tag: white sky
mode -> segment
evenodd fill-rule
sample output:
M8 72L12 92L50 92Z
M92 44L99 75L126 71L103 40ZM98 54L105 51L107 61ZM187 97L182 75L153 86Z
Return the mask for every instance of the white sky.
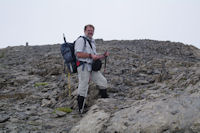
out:
M123 39L125 40L144 39L167 40L186 43L194 45L200 48L200 0L0 0L0 48L15 45L25 45L25 42L29 42L30 45L38 45L59 43L63 43L62 33L65 33L68 41L74 41L78 36L83 34L83 27L87 24L92 24L96 27L94 38L102 38L105 40L110 40L115 39L119 40Z

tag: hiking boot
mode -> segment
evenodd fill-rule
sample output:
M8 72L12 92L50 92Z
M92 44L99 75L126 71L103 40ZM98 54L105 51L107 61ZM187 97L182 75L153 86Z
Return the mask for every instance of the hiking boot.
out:
M101 89L100 88L99 93L102 99L103 98L109 98L108 94L107 93L107 89Z
M83 96L78 95L77 99L78 103L79 113L81 113L81 110L83 106L84 98Z

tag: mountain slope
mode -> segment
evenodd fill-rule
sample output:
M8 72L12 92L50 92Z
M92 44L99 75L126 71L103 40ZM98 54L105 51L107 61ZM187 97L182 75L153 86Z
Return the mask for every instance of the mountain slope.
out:
M76 91L78 84L77 74L72 75L70 83L71 85L72 96L68 96L68 83L67 79L63 73L63 60L60 53L60 44L39 46L24 46L10 47L0 50L0 127L1 131L8 132L16 131L21 132L26 132L30 131L37 132L70 132L101 132L187 132L198 132L200 128L200 104L199 94L200 84L200 62L200 50L192 46L166 41L142 40L134 40L130 41L122 40L104 41L98 38L97 43L97 51L102 54L106 49L110 53L105 74L109 84L108 92L111 98L107 99L98 99L98 87L90 82L89 94L87 101L89 108L88 114L87 112L82 119L77 113L76 96ZM72 108L72 113L65 113L55 110L57 107L68 107ZM91 121L86 124L85 121Z

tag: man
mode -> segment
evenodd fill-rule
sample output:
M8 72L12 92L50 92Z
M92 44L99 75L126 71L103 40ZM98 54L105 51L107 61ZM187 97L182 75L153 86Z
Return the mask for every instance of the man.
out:
M106 78L102 75L100 71L92 71L92 62L98 59L102 59L109 55L108 54L106 51L103 55L97 55L96 50L95 42L93 38L94 31L95 29L93 25L86 25L84 28L84 32L85 36L84 36L87 40L86 42L83 37L78 38L75 43L75 54L79 62L82 62L80 66L79 65L77 69L78 73L79 84L78 89L78 96L77 100L78 100L79 113L82 108L85 97L87 97L88 87L89 80L91 80L97 84L99 86L100 90L100 94L102 98L106 98L108 97L106 87L107 89L107 82Z

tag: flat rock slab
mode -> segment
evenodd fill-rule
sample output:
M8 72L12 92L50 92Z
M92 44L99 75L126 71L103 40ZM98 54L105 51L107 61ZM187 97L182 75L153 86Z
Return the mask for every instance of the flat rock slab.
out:
M196 95L197 96L189 96L185 95L187 96L176 97L178 98L173 98L165 100L161 100L152 102L148 102L140 105L138 106L133 106L129 108L116 112L113 116L109 121L109 123L105 132L108 133L138 133L140 132L145 133L149 133L178 132L199 133L200 129L200 96Z
M52 117L56 118L65 116L67 114L65 112L57 110L54 111L56 112L54 112Z
M97 105L93 105L86 115L78 124L79 125L74 126L70 132L71 133L97 133L101 131L103 127L105 122L107 122L110 117L110 114L105 112L104 110L99 109Z
M2 123L7 121L11 118L9 116L5 115L0 115L0 123Z

